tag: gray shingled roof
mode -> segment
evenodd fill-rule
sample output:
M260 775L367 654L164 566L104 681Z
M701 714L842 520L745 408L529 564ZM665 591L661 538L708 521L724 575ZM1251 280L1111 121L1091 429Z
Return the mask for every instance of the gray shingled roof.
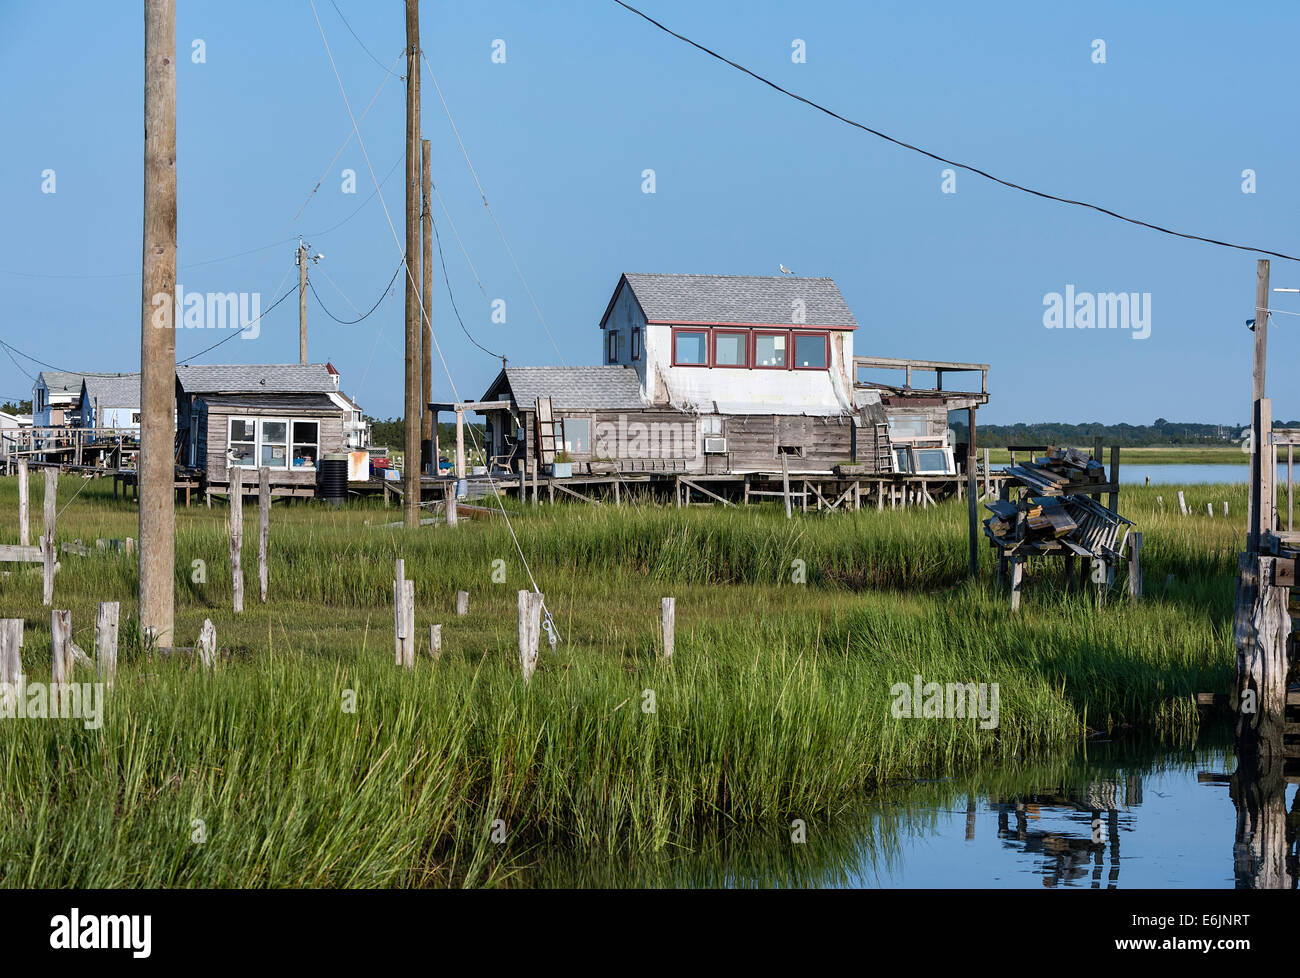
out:
M288 364L284 365L178 365L176 375L183 391L189 394L204 393L246 393L257 392L280 393L329 393L337 389L324 364Z
M522 409L532 409L538 397L550 396L554 408L566 410L637 410L647 405L642 398L638 374L631 367L616 365L560 367L507 367L504 372L516 404ZM500 385L495 382L485 399Z
M51 393L70 393L79 394L84 378L115 378L135 375L116 373L82 373L65 371L45 370L38 375Z
M84 380L85 395L93 405L97 404L101 408L138 408L140 404L140 373L110 375L85 375Z
M789 276L745 276L626 273L625 277L649 322L734 323L768 324L786 326L834 326L856 329L857 323L832 279ZM804 323L792 323L792 310L795 299L803 302Z

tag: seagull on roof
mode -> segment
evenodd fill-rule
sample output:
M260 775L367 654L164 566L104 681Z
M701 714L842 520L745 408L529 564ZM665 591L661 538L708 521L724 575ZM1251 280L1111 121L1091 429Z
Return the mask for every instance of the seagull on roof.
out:
M794 274L791 270L785 267L784 264L779 264L779 269L781 273L786 275L790 275Z

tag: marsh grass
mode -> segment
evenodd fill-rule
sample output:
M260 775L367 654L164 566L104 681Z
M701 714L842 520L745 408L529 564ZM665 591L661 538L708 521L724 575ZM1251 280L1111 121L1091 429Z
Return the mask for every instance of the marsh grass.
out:
M88 731L79 720L0 722L0 870L5 884L36 886L421 886L505 884L549 853L633 855L712 845L723 835L803 818L832 818L879 785L1055 751L1089 731L1137 723L1174 742L1194 736L1199 721L1190 694L1226 687L1232 667L1229 608L1245 491L1220 486L1188 488L1188 499L1229 497L1234 519L1173 515L1155 505L1155 490L1125 490L1124 509L1143 529L1148 599L1138 607L1063 596L1047 563L1028 577L1023 613L1013 618L991 587L989 553L980 583L965 583L965 507L785 518L773 507L744 510L511 506L521 549L554 617L562 643L544 651L530 687L518 680L514 594L529 577L501 518L412 532L380 526L397 515L374 504L333 509L276 503L272 511L271 602L255 601L255 534L246 534L247 612L232 615L225 508L177 511L177 644L192 644L204 617L213 619L226 659L209 675L187 658L149 658L128 643L102 728ZM135 563L123 554L63 555L54 605L72 609L75 640L90 649L97 601L119 600L128 637L135 613ZM1000 684L1000 726L984 731L975 720L894 720L890 687L917 674L929 681ZM421 657L410 674L393 666L391 582L397 555L417 587L417 634L443 624L443 659ZM49 614L40 604L40 576L18 573L0 582L0 616L27 619L24 665L29 681L49 679ZM90 483L59 517L59 540L136 536L136 509ZM657 658L658 598L677 596L677 652L671 665ZM0 542L15 539L14 480L0 480ZM455 590L471 591L470 615L453 615ZM64 477L61 506L82 486ZM792 581L796 560L804 562L806 584Z

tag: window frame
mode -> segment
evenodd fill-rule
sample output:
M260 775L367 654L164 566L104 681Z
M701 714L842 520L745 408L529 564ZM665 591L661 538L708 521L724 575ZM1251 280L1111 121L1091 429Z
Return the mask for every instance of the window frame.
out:
M591 436L592 432L592 418L580 416L563 416L559 419L561 426L561 442L559 450L571 456L590 456L592 452ZM578 423L586 427L586 449L569 449L569 427L570 423Z
M607 346L606 355L608 364L615 364L618 362L617 355L617 342L618 330L611 330L607 332Z
M228 415L227 420L226 444L227 460L227 469L238 468L255 471L263 467L279 472L314 472L318 470L321 456L321 418L288 416L266 417L254 415ZM229 453L235 444L246 445L251 443L245 439L235 440L232 436L233 424L238 421L251 423L254 429L253 450L253 464L247 464L229 459ZM294 466L293 462L294 444L303 445L314 444L316 451L315 461L309 466ZM262 451L266 445L285 447L285 456L283 464L261 465ZM284 442L268 442L263 439L263 426L268 423L283 423L286 427ZM314 443L294 441L294 425L300 423L314 424L316 428L316 439Z
M789 370L793 345L790 338L791 330L761 329L753 329L751 343L751 369L774 370ZM759 363L757 352L758 337L765 335L785 337L786 345L784 352L784 363L780 365L769 365Z
M791 365L790 369L810 371L815 370L829 370L831 365L829 333L813 330L809 331L797 330L791 330L791 347L789 359ZM798 364L797 350L799 339L811 339L819 337L823 340L824 357L825 364L820 366L802 366Z
M640 328L635 328L632 330L631 357L631 361L640 361L642 353L642 332Z
M712 330L707 327L697 327L684 326L680 327L673 327L670 338L671 348L671 366L676 367L707 368L712 366L711 360ZM684 333L689 334L702 334L704 338L704 363L691 363L679 361L677 357L678 349L677 341L679 335Z
M751 337L751 330L736 328L714 328L710 340L711 365L720 369L749 369L753 359L752 354L753 341ZM742 349L745 362L741 364L725 364L718 361L718 338L725 335L743 337Z
M953 450L945 444L915 444L908 446L911 459L912 474L919 475L952 475L956 473L955 460ZM919 453L926 451L938 451L944 456L945 466L942 470L924 469L920 467Z

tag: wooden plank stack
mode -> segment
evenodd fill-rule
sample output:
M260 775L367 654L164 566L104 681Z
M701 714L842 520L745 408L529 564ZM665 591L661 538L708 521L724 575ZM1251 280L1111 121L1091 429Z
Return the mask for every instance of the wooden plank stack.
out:
M1050 449L1045 457L1011 467L1006 472L1028 490L1018 501L1000 500L985 504L993 515L984 521L984 529L991 542L1006 554L1056 552L1112 561L1121 559L1123 537L1132 523L1090 497L1106 479L1104 466L1085 453L1066 448Z

